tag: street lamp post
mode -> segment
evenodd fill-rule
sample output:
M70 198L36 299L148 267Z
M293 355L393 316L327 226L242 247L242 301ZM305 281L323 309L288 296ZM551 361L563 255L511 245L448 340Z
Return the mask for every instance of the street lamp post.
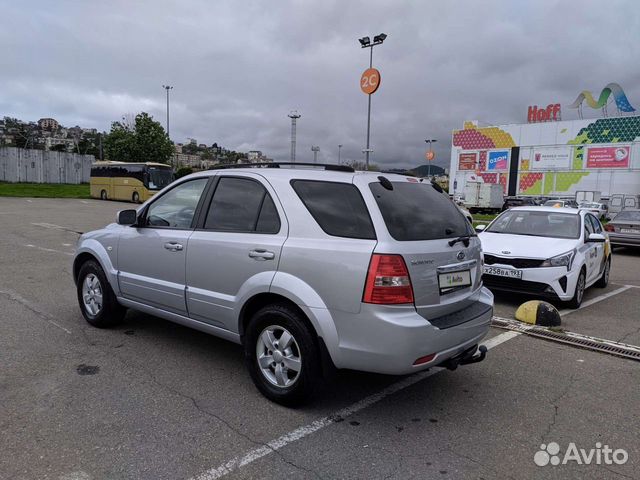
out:
M163 85L163 87L166 91L166 129L167 137L170 138L169 123L169 91L174 88L173 87L168 85Z
M341 162L341 149L343 145L341 144L339 144L338 147L338 163L340 166Z
M370 48L370 59L369 68L372 69L372 60L373 48L374 46L382 44L387 37L387 35L383 33L375 36L372 43L369 36L358 39L362 49L363 48ZM367 171L369 167L370 141L370 127L371 105L371 94L368 94L367 130L366 142L365 157L365 162Z
M430 173L430 169L432 158L433 160L432 149L432 143L434 143L438 141L435 139L426 139L424 142L429 144L428 159L427 157L428 163L428 175L429 179L431 177Z

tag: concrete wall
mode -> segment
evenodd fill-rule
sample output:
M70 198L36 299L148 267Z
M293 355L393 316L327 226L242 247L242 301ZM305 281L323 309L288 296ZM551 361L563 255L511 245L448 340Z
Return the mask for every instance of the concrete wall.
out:
M71 153L17 148L13 147L0 147L0 181L12 182L49 183L64 183L71 184L88 183L90 178L90 168L95 159L93 155L82 155Z

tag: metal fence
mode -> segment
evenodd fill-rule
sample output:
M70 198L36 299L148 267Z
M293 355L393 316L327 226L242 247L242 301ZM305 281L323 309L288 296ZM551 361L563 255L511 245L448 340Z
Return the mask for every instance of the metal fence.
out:
M88 183L90 178L90 168L95 159L93 155L82 155L73 153L49 151L30 149L23 149L12 147L0 147L0 181L12 182L47 183L60 183L73 184Z

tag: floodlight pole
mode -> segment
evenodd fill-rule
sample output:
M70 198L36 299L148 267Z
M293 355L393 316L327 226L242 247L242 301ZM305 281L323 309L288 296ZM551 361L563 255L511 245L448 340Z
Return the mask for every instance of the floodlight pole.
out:
M311 149L314 155L314 164L317 163L317 155L320 150L320 147L318 146L312 146Z
M296 136L297 120L302 116L296 111L291 111L288 116L291 120L291 149L290 158L291 162L295 163L296 157Z
M168 85L163 85L163 87L166 91L166 130L167 138L170 138L169 127L169 91L174 88L173 87Z

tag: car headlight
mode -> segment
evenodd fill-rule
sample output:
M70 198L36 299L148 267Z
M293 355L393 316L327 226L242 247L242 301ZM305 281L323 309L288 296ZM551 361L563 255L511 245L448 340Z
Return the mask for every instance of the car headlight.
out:
M572 264L576 253L575 249L571 251L548 259L543 262L540 266L543 267L549 267L566 266L568 271L571 270Z

